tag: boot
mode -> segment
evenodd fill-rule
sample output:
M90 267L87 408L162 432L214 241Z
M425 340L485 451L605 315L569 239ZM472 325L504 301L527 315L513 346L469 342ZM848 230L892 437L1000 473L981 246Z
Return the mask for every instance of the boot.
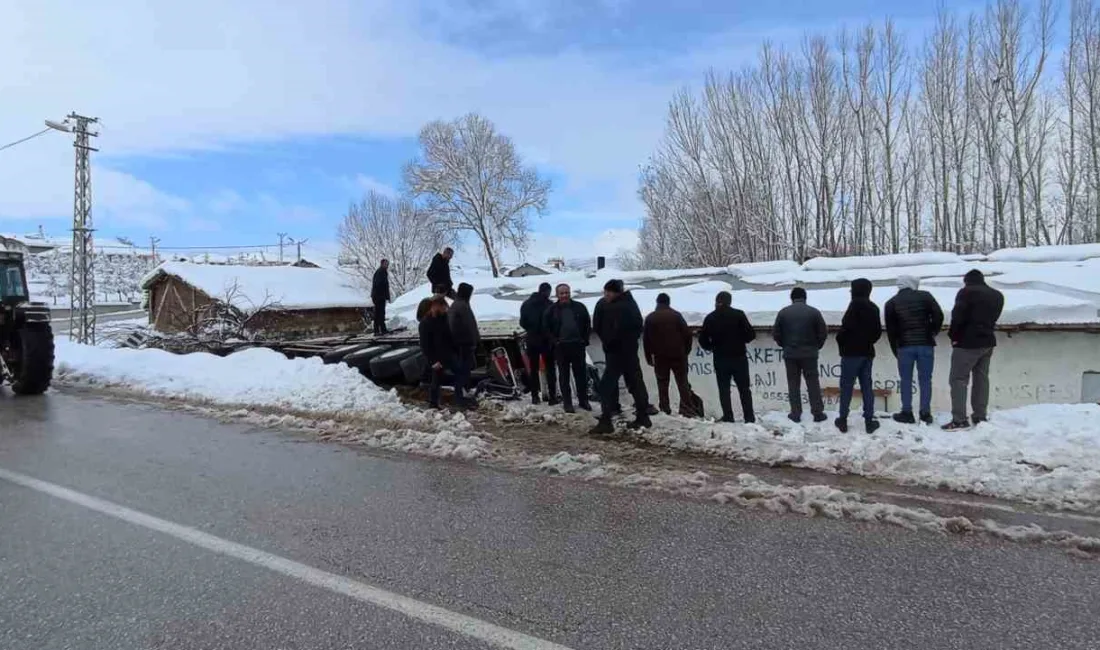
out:
M591 412L593 409L589 401L581 401L578 405L580 409Z
M627 425L629 429L634 430L646 429L652 427L652 422L648 414L643 414Z
M799 414L797 415L793 413L789 413L787 417L791 421L795 423L800 423L801 421L801 415Z
M972 416L971 420L974 426L977 426L982 423L987 421L987 417Z
M848 424L846 418L837 418L834 423L837 429L842 433L848 433Z
M567 400L569 401L565 401L563 408L564 412L571 414L576 412L571 400Z
M722 418L718 421L725 423L735 423L736 421L732 414L727 414L722 416Z
M561 400L555 395L550 395L547 403L550 407L555 406L561 403Z
M950 422L942 427L942 430L947 431L955 431L968 429L970 426L970 422L963 420L965 421L954 421Z
M600 418L595 426L588 431L588 436L602 436L614 434L614 427L610 419Z
M881 425L877 420L872 418L865 421L866 433L870 434L873 433L879 429Z
M540 396L537 394L532 394L532 398L531 403L536 406L540 405L542 401Z
M920 421L927 425L931 425L934 424L934 418L930 412L922 412L920 415Z
M914 424L915 420L912 411L902 411L897 413L892 416L892 419L896 422L904 424ZM922 417L923 420L923 414Z
M824 413L820 413L813 416L813 420L816 424L827 420L827 415Z

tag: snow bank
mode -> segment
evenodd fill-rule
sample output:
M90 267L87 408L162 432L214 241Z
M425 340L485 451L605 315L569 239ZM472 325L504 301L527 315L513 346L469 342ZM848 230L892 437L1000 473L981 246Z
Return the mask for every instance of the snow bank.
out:
M799 264L791 260L778 260L773 261L749 263L745 263L730 265L726 270L731 275L742 278L766 274L791 273L795 273L801 268Z
M782 413L770 412L755 425L710 423L664 416L655 417L655 427L642 435L650 443L751 462L795 466L833 473L847 473L917 485L950 489L1077 510L1100 511L1100 405L1075 404L1067 405L1036 405L992 413L990 421L965 432L945 432L937 427L905 426L884 419L878 432L868 436L857 421L852 433L842 434L830 424L792 424Z
M1100 243L1056 246L1040 246L1024 248L1008 248L995 251L987 256L988 261L999 262L1027 262L1031 263L1046 262L1081 261L1089 259L1100 258Z
M962 261L957 254L942 252L921 253L869 256L838 257L834 258L826 257L819 257L811 259L804 263L801 268L806 271L831 271L853 269L867 269L925 265L948 264Z
M187 262L165 262L144 277L141 285L146 288L160 276L174 276L216 299L225 299L230 293L233 305L246 312L267 303L277 302L285 309L319 309L349 307L363 308L370 304L367 291L358 286L354 278L340 271L321 268L301 268L290 266L262 266L199 264Z

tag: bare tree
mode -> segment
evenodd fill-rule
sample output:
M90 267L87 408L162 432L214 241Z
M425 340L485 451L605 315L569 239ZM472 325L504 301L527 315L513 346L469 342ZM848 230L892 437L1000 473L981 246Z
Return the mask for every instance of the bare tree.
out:
M420 131L421 156L407 165L404 174L405 183L414 197L422 200L425 212L448 231L457 235L471 233L476 236L489 261L494 277L499 275L500 255L502 248L509 245L521 250L528 244L531 214L541 215L546 211L550 182L540 177L535 168L525 167L510 138L498 133L490 121L478 114L470 114L453 121L431 122Z
M418 209L412 201L405 197L394 199L371 190L361 201L350 206L340 226L338 235L341 247L341 258L346 260L365 288L369 289L375 269L383 258L390 261L389 272L391 287L395 295L409 291L420 283L433 255L450 241L446 229L438 220Z

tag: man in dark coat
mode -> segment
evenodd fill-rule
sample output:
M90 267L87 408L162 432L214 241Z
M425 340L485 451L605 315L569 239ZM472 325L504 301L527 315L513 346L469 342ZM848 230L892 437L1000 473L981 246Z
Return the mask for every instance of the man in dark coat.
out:
M456 394L460 385L464 391L467 387L469 379L476 362L476 349L480 342L480 335L478 325L470 304L473 291L472 285L465 283L460 283L456 296L447 313L453 339L457 354L456 365ZM463 401L463 406L473 406L472 402Z
M600 381L601 414L597 425L590 431L590 435L606 435L614 432L612 418L614 407L618 400L618 382L621 377L634 399L636 418L628 426L633 429L646 428L652 426L648 411L648 393L643 380L639 356L639 343L643 332L644 322L639 308L631 293L625 290L621 280L610 280L605 285L603 298L596 305L593 316L593 330L600 338L605 356L605 369Z
M429 365L430 383L428 397L429 405L433 408L440 408L441 385L444 372L448 370L456 372L456 351L447 314L448 308L445 299L441 296L433 296L430 300L428 313L420 321L418 330L420 347ZM460 404L464 401L464 387L456 383L455 388L455 401Z
M898 281L899 292L885 304L884 315L887 336L898 363L901 399L901 411L893 416L894 421L909 424L915 423L912 406L914 365L916 366L920 396L919 420L932 425L933 417L931 412L932 384L935 356L935 339L943 326L944 314L934 297L928 292L919 290L919 280L911 276L899 276Z
M944 426L944 430L958 430L970 426L966 413L967 391L972 376L973 382L971 400L973 424L977 425L987 419L990 362L996 342L995 327L1003 311L1004 297L1002 293L988 286L981 271L975 269L964 275L964 287L958 292L952 313L949 334L953 347L950 374L952 405L952 421Z
M588 310L584 304L572 299L570 285L560 284L555 288L557 301L551 305L544 315L544 330L550 346L555 352L560 389L564 410L568 413L575 412L570 384L571 375L576 388L578 405L583 409L590 411L588 379L586 359L586 348L589 343L591 332L591 321Z
M881 337L882 329L879 307L871 301L872 283L864 277L851 282L851 301L842 319L841 327L836 336L841 360L839 416L835 423L840 432L848 432L847 421L855 383L858 378L863 404L863 415L867 433L873 433L881 426L874 416L874 399L872 370L875 353L875 345Z
M717 294L714 311L707 315L699 334L700 347L712 353L722 412L722 422L734 422L730 391L731 378L737 386L745 422L754 423L755 419L750 381L747 344L755 339L756 333L744 312L731 306L732 298L730 292L722 291Z
M693 418L696 414L693 402L693 393L688 380L688 357L693 346L693 336L682 314L670 306L670 295L661 292L657 297L655 310L645 318L643 332L643 351L648 364L654 368L657 381L660 411L671 415L669 388L671 374L675 379L679 395L679 414Z
M371 286L371 296L374 309L373 316L373 330L375 335L380 335L388 333L385 322L386 316L386 304L392 299L390 288L388 271L389 261L383 258L379 267L374 273Z
M454 285L451 277L450 264L454 252L452 248L446 247L441 253L437 253L431 261L426 274L432 288L432 292L442 294L453 300L455 297Z
M778 314L773 327L773 337L777 345L783 348L790 407L789 419L800 423L802 414L801 381L805 379L811 411L815 422L827 420L819 381L818 356L827 341L827 327L820 312L807 304L805 288L795 287L791 292L792 304L782 309Z
M520 311L520 324L526 333L526 352L530 367L530 385L532 404L541 404L541 386L540 369L545 367L549 406L558 404L556 373L553 350L545 328L545 314L550 307L551 284L543 282L539 287L538 291L532 294L522 305Z

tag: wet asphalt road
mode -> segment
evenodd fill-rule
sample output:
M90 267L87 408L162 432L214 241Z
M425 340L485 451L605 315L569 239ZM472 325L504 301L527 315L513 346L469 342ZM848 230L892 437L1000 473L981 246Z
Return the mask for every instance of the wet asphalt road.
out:
M0 468L61 486L511 630L574 648L997 648L1099 648L1100 644L1100 563L1072 558L1056 549L1009 544L983 538L950 538L889 527L779 515L529 474L512 474L466 464L374 455L150 407L55 392L41 399L0 398ZM482 648L483 642L362 602L0 479L0 649L15 649Z

